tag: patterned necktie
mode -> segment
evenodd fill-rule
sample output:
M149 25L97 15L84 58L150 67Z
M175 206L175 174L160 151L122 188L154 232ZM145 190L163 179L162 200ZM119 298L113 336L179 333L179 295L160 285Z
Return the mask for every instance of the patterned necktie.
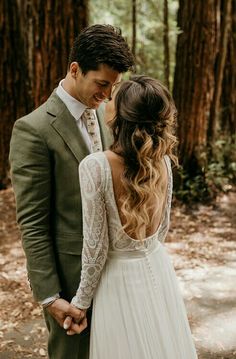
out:
M82 117L86 126L91 142L91 146L92 152L95 152L102 151L102 145L99 128L98 122L93 110L91 109L86 109L83 114Z

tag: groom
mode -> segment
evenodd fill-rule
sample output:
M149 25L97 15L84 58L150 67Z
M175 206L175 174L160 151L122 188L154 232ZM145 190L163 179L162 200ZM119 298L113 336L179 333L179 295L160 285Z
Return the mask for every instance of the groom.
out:
M114 88L121 80L121 75L133 67L133 57L126 42L122 36L120 30L109 25L94 25L83 30L75 41L70 54L67 74L45 103L33 112L16 121L12 134L10 149L10 158L13 188L15 193L17 209L17 219L21 230L23 246L27 260L28 275L35 299L43 305L46 323L49 331L48 349L49 359L86 359L89 354L89 330L83 331L80 335L68 336L63 328L63 322L67 315L78 317L77 309L69 303L76 290L80 279L82 240L82 214L78 172L78 166L81 160L91 152L106 149L110 142L103 120L103 101L110 98ZM83 323L79 326L83 329Z

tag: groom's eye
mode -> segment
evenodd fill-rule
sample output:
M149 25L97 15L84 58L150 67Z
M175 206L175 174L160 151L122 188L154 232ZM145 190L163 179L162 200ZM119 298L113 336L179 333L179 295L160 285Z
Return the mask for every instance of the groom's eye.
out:
M105 83L96 82L96 84L100 87L104 87L109 86L107 85L109 84Z

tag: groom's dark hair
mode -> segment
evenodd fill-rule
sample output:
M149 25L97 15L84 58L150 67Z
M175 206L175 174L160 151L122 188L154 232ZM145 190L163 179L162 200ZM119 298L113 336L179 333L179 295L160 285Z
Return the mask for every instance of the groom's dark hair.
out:
M91 70L97 70L100 64L104 64L121 73L131 70L134 65L134 58L125 39L124 38L121 33L121 29L110 25L99 25L97 24L83 29L75 40L69 56L69 65L73 62L78 62L78 63L83 74L85 74Z

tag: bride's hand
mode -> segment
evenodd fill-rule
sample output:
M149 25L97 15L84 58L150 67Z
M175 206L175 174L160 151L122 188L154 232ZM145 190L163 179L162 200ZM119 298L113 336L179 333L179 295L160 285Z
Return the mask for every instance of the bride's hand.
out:
M67 335L69 335L80 334L85 328L86 330L87 324L87 319L85 316L80 323L74 323L76 322L72 321L70 327L67 331Z
M67 330L67 334L70 335L78 334L82 332L87 326L86 310L84 310L76 308L78 311L79 309L79 314L72 318L71 316L67 316L64 321L63 326L64 329Z

